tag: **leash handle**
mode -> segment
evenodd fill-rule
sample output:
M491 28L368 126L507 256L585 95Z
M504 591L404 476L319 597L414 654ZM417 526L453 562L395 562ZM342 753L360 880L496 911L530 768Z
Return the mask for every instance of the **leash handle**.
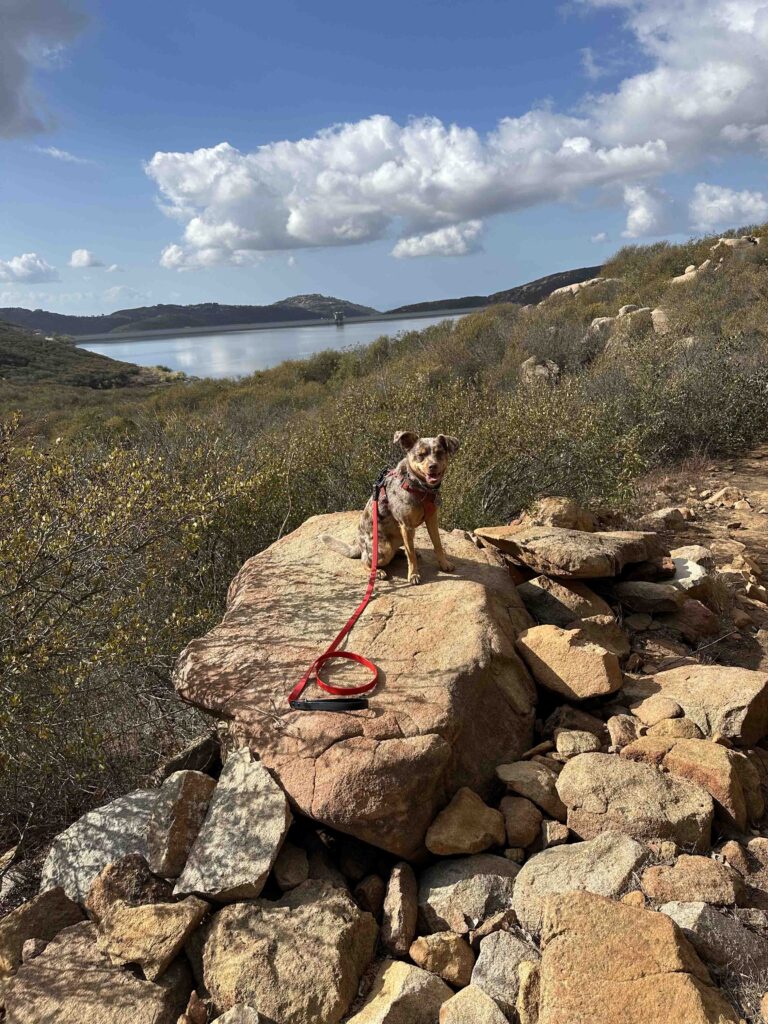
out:
M344 711L367 707L367 699L357 697L374 689L378 681L378 668L372 661L357 653L339 649L341 642L351 631L372 597L376 579L378 555L378 505L379 493L386 471L379 478L374 486L372 496L373 504L372 551L371 569L367 586L363 599L339 633L328 647L310 666L288 696L289 705L295 710L311 710ZM371 671L372 679L367 683L353 687L337 687L325 682L320 676L319 671L326 662L335 658L341 658L358 663ZM310 681L314 681L320 689L337 696L351 698L347 700L318 699L314 700L298 700Z

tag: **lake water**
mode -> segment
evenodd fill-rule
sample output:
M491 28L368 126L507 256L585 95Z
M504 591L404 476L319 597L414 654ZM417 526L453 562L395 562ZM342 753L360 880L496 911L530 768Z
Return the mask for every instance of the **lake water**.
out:
M81 348L116 359L144 366L164 366L174 370L180 370L191 376L216 378L239 377L273 366L287 359L302 359L325 349L341 349L370 343L382 335L422 329L432 324L452 317L443 315L434 317L408 318L359 323L348 323L340 327L334 325L302 326L219 333L165 336L154 338L79 343Z

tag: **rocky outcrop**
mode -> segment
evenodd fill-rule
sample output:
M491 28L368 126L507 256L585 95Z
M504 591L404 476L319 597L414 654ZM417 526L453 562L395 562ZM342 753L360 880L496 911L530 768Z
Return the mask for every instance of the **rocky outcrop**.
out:
M361 977L373 957L378 929L371 915L361 912L345 892L310 880L275 902L264 900L232 904L217 912L205 930L202 958L204 982L219 1013L241 1002L252 1005L266 1016L284 1024L303 1024L310 1019L335 1024L348 1012Z
M558 779L557 791L568 809L567 826L579 837L588 840L605 831L617 831L640 841L656 839L670 839L682 846L706 853L710 845L713 805L711 796L702 788L686 780L665 774L655 767L600 753L581 754L567 763Z
M147 979L157 981L168 969L181 951L187 938L197 929L210 909L207 903L194 897L189 897L177 903L163 903L132 906L122 903L113 906L99 923L98 947L117 966L137 964Z
M148 827L148 862L153 872L165 878L176 879L184 869L189 853L207 812L209 801L216 786L216 781L206 774L195 771L178 771L166 778L161 787Z
M573 893L553 898L547 908L542 938L541 991L539 1011L539 1024L574 1024L579 1020L596 1024L625 1024L629 1021L657 1021L666 1024L737 1024L738 1017L717 991L707 970L680 931L665 915L617 903L589 893Z
M574 620L599 615L613 616L609 605L582 582L575 580L562 581L539 575L531 580L518 586L518 592L529 612L539 624L550 624L564 628L569 626Z
M540 625L522 632L517 642L518 649L535 681L546 689L570 700L583 700L591 697L604 696L615 692L621 688L623 679L618 657L613 653L591 641L581 629L562 629L554 625Z
M70 900L61 888L54 888L44 892L19 907L0 920L0 978L11 976L22 963L22 952L25 942L32 940L51 941L61 930L83 921L83 915L78 905Z
M587 532L544 527L525 529L507 526L478 528L474 531L483 543L493 546L538 573L580 579L611 577L617 576L626 565L648 561L664 553L664 549L656 534L635 532Z
M535 694L530 678L513 646L517 633L532 623L498 554L479 549L461 534L444 534L445 551L458 568L454 577L439 576L427 537L418 530L416 542L424 568L421 587L403 587L404 568L395 563L393 582L378 584L375 598L354 629L348 646L363 652L379 666L382 682L370 700L370 710L343 714L293 712L286 703L287 692L339 629L359 600L364 578L359 562L339 558L318 540L322 532L352 540L357 529L357 513L316 517L245 564L230 588L228 609L223 624L185 650L176 669L177 692L196 705L230 720L232 733L251 745L302 813L401 856L412 857L422 849L424 835L436 812L463 785L485 795L498 762L515 759L530 745Z
M433 1024L438 1017L442 1005L452 997L453 992L440 978L418 967L401 962L389 960L381 965L368 998L360 1011L349 1018L348 1024Z

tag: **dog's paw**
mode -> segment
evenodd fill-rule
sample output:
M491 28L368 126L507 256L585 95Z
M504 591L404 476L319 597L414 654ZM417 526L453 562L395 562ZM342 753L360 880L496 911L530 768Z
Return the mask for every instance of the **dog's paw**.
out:
M377 569L376 574L376 579L381 580L388 580L388 573L383 569Z
M456 567L455 563L445 560L439 564L439 567L442 572L451 573L455 571Z
M421 583L421 578L418 572L416 572L408 575L408 583L411 585L417 585Z

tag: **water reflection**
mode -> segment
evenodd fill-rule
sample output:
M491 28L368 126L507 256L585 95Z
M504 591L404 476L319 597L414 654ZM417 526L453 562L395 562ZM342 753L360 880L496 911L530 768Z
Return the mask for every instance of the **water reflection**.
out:
M253 331L171 336L153 339L84 343L81 347L106 356L144 366L162 365L174 370L181 370L190 375L215 378L236 377L273 366L287 359L300 359L325 349L338 349L369 343L382 335L420 329L451 317L438 316L426 318L411 318L355 324L288 327Z

